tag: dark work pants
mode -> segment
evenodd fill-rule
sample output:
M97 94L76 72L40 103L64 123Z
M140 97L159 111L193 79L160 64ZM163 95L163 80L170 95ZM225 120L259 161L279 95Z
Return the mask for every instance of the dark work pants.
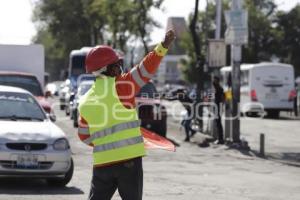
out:
M195 132L192 128L191 126L192 124L192 120L190 119L185 119L187 120L183 120L182 124L183 124L185 131L187 141L188 140L191 138L189 137L195 134Z
M93 169L93 174L91 188L89 198L89 200L110 200L117 189L122 199L123 200L142 200L143 184L143 177L142 158L140 157L131 160L109 166L101 167Z
M223 130L221 117L219 114L216 120L215 118L215 120L218 132L218 139L221 143L222 142L224 141Z

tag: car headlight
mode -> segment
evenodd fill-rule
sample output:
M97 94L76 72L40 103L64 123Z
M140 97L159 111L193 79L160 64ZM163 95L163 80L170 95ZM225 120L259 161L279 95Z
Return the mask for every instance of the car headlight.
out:
M63 138L59 139L58 139L54 142L53 147L55 150L66 150L70 148L69 141L68 143L67 139Z

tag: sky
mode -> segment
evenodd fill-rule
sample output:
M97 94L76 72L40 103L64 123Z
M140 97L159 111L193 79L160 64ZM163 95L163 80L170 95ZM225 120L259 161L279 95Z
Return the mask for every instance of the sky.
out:
M32 37L36 34L35 26L30 19L32 18L33 2L37 0L0 0L0 44L30 44ZM185 17L187 19L188 15L192 12L194 8L194 4L195 0L165 0L162 6L164 11L153 10L151 14L156 20L160 22L162 28L155 28L151 35L152 41L153 43L158 42L162 39L164 35L167 18L171 16L181 17ZM279 10L289 10L294 7L298 3L300 3L300 0L274 0L279 6ZM205 9L205 0L200 0L200 10Z

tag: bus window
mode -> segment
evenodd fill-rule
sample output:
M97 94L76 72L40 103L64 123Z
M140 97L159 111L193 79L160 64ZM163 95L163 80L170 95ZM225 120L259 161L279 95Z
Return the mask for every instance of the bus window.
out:
M71 60L71 64L72 68L71 69L71 73L72 75L77 77L78 76L85 73L85 57L87 56L76 55L78 56L73 56Z
M249 71L248 70L244 70L242 71L241 72L241 86L245 86L249 85Z
M72 50L70 54L69 61L68 79L70 79L72 86L72 88L76 89L77 87L77 80L79 76L86 73L85 68L85 59L87 54L91 48L89 47L84 47L78 50Z

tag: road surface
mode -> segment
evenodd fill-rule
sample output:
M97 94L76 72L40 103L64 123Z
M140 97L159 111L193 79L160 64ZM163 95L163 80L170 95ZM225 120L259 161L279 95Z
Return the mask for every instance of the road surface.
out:
M163 151L149 151L148 156L144 158L144 200L198 200L202 199L209 200L280 200L284 199L295 200L300 199L300 168L282 161L284 157L279 156L277 160L261 159L251 152L246 152L228 148L227 146L211 145L206 148L201 148L197 145L203 136L198 134L193 138L191 143L182 142L185 135L179 131L178 121L172 119L170 114L168 128L168 137L178 142L180 146L175 153ZM91 149L79 141L76 134L76 129L72 127L72 123L56 106L55 111L58 119L56 124L64 130L70 140L75 166L74 176L71 182L64 188L49 187L44 180L18 179L0 179L0 200L51 200L55 199L66 200L82 200L87 199L91 180ZM259 133L266 133L268 151L277 155L285 152L287 156L291 156L294 163L299 164L300 146L300 121L287 118L282 118L278 120L264 119L255 119L249 120L242 120L242 137L248 140L251 148L257 149ZM113 198L113 200L121 199L117 192Z

